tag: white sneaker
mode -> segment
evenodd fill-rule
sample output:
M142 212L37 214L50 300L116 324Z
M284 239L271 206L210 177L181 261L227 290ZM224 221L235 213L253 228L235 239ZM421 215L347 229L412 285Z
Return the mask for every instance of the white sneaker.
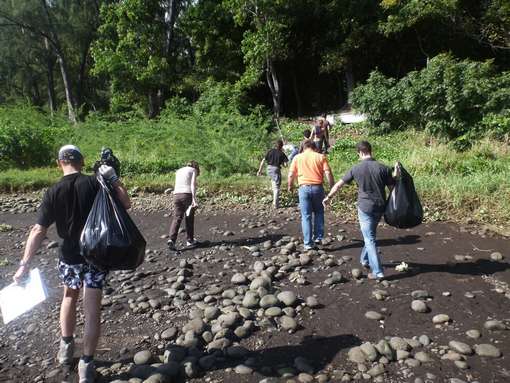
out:
M93 361L86 363L81 359L80 360L78 365L78 369L79 383L91 383L95 382L96 377L96 373L95 366Z
M57 354L57 360L59 364L63 365L72 363L74 354L74 338L71 342L67 343L62 339L61 338L60 343L59 350Z

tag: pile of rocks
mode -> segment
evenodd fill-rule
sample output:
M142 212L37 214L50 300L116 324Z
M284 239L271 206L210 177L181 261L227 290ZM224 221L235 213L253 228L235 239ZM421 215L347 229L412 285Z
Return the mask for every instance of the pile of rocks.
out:
M214 283L202 288L192 281L193 273L193 261L181 260L175 275L166 278L164 282L171 285L166 288L145 290L139 287L134 287L133 282L144 277L139 273L123 273L115 277L121 284L123 294L140 290L144 292L138 298L129 300L129 306L134 314L152 315L153 319L159 320L158 314L161 310L166 311L173 307L186 304L191 305L187 321L182 326L169 328L159 334L157 338L169 342L161 354L153 355L150 350L143 350L134 355L133 363L125 365L116 365L116 370L111 368L102 370L102 374L111 375L115 373L126 377L142 379L148 382L163 382L179 374L190 378L218 366L235 366L234 371L240 374L245 374L264 367L257 365L257 359L248 351L237 343L260 330L278 330L292 333L298 330L300 314L305 310L313 310L321 306L316 297L299 298L293 291L278 288L275 282L293 270L312 263L312 255L295 253L296 245L292 240L282 245L263 245L263 249L280 248L280 253L267 262L255 261L249 271L242 273L234 269L229 283ZM294 374L313 374L314 369L306 360L300 358L290 367Z

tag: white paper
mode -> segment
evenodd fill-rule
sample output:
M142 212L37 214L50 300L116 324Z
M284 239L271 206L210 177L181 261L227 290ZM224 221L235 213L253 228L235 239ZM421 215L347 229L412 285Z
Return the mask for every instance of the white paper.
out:
M42 280L39 270L36 268L31 270L27 279L19 284L14 283L6 287L0 291L0 308L4 323L6 324L34 307L45 300L47 297L47 292Z
M188 216L189 217L191 213L193 207L192 206L191 204L186 211L185 213L187 217Z

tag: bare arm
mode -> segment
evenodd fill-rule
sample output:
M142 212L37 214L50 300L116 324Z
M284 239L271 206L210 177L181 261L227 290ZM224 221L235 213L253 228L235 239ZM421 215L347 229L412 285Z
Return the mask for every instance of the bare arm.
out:
M293 171L289 171L288 176L288 191L290 192L292 189L294 183L295 177L295 175Z
M323 203L325 206L329 200L337 193L339 189L343 187L345 184L343 180L340 180L333 186L327 196L324 198Z
M193 208L194 207L198 206L198 204L196 200L196 191L197 187L196 178L196 171L193 171L192 175L191 184L192 203Z
M124 207L127 210L131 208L131 202L127 191L124 186L119 179L113 183L113 186L117 197Z
M259 168L257 174L257 176L260 176L262 174L262 170L265 163L265 158L263 158L260 163Z
M47 228L38 224L37 224L32 227L25 247L24 254L21 261L20 266L14 276L15 282L19 282L23 277L28 270L28 265L30 261L40 247L42 242L46 236Z
M334 184L334 178L332 172L330 170L326 170L328 171L325 171L325 175L328 182L330 188L332 188Z

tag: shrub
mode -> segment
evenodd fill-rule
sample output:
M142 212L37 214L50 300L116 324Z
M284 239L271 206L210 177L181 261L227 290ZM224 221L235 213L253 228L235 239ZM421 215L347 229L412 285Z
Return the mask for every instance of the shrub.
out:
M427 67L419 71L411 72L399 80L388 78L378 72L373 72L366 83L356 88L353 95L354 107L367 115L370 123L379 131L393 131L411 127L441 137L457 141L454 145L460 149L470 145L473 139L492 133L500 138L505 129L501 127L506 123L498 117L503 111L510 109L510 72L497 73L492 62L477 62L466 60L459 61L444 53L432 59Z
M312 130L312 126L308 124L297 121L289 120L285 120L280 124L281 130L285 140L297 145L303 140L303 131L307 129Z
M0 107L0 169L5 169L11 167L25 168L42 166L50 164L56 157L56 152L60 142L60 138L66 134L69 130L66 126L65 122L59 118L52 119L46 116L34 108L27 106L17 106L15 107Z

